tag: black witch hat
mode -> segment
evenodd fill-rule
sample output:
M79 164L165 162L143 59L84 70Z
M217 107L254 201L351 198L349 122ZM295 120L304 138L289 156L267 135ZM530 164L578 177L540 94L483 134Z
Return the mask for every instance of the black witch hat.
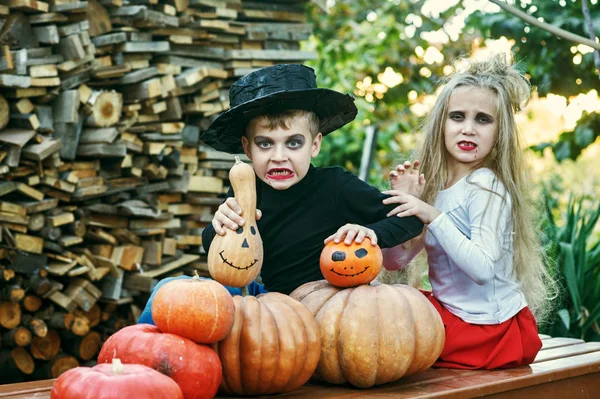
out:
M260 115L277 113L292 109L301 109L314 112L320 119L320 132L325 135L341 127L354 119L357 113L353 97L328 89L318 88L316 84L316 77L313 69L299 64L282 64L257 70L239 79L232 85L229 95L231 108L217 117L201 138L203 142L217 150L235 154L244 152L240 139L244 134L247 123L252 119Z

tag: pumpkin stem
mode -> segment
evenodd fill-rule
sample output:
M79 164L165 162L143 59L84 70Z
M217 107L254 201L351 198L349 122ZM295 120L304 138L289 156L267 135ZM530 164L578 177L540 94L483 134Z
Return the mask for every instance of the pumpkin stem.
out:
M192 281L197 282L201 280L199 275L197 271L198 270L194 270L194 276L192 277Z
M125 370L125 369L121 361L117 358L113 358L112 361L112 371L114 375L123 374Z
M238 163L242 163L238 156L236 156L238 155L234 156L235 161L235 165L240 164Z
M249 291L248 286L245 286L241 287L241 296L246 297L244 296L249 296Z

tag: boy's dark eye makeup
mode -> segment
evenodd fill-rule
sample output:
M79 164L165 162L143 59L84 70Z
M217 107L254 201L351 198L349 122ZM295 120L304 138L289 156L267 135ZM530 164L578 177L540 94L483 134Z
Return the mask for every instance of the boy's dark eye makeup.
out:
M306 140L304 136L300 134L294 134L296 135L289 136L286 140L286 146L287 146L293 149L299 148L303 146ZM253 141L257 147L264 149L268 148L274 144L274 142L272 139L262 136L256 136Z

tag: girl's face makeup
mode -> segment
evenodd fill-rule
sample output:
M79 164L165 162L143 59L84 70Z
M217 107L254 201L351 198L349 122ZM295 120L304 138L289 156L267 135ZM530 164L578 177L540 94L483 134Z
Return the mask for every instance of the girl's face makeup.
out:
M492 151L496 138L498 128L496 94L488 89L473 87L459 87L453 91L449 98L447 118L445 122L444 132L445 146L448 156L448 170L470 170L481 163Z
M272 130L265 127L261 118L254 119L250 122L248 130L249 137L242 137L242 143L246 154L252 161L255 172L262 181L278 190L284 190L296 184L306 176L310 165L311 158L319 154L322 136L320 132L313 140L309 128L308 119L303 116L292 118L288 123L289 129L278 127Z

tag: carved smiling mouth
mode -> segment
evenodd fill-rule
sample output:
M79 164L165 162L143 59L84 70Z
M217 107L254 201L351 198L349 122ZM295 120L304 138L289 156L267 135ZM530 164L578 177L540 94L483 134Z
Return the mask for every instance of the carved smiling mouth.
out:
M347 277L354 277L364 273L371 267L367 266L365 269L357 273L352 274L348 274L340 273L336 271L332 268L330 271L340 276Z
M235 269L240 270L247 270L253 267L258 261L258 259L254 259L254 260L250 265L243 267L236 266L230 262L223 256L224 250L219 253L219 254L224 263Z

